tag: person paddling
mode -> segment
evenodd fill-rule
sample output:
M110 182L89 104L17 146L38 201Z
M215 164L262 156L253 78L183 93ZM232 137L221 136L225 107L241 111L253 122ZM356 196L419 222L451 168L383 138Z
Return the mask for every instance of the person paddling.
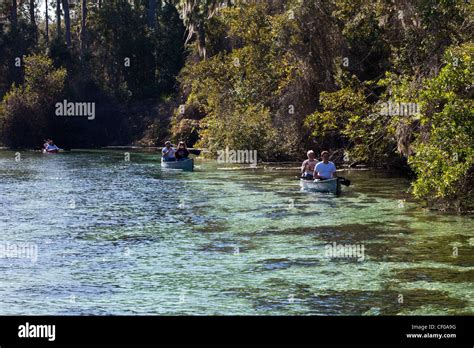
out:
M55 153L59 152L60 148L55 145L53 141L54 140L48 139L44 146L45 151L51 153Z
M162 150L162 157L165 162L176 161L175 152L176 154L176 149L173 148L171 143L170 141L166 141L165 143L165 147Z
M314 169L314 173L313 175L315 179L322 179L320 180L335 178L336 168L335 164L333 162L329 161L329 152L324 150L321 154L322 160L321 162L317 163Z
M315 157L316 157L314 151L310 149L307 153L307 155L308 159L303 162L301 168L302 178L308 180L312 180L313 178L313 174L315 167L318 162Z
M178 143L178 147L175 153L175 156L178 161L183 160L188 158L190 153L186 145L183 141L181 141Z

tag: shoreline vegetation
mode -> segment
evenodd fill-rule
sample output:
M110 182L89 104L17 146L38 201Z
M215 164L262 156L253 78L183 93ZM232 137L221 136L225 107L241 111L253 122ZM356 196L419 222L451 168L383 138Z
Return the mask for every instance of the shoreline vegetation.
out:
M225 149L257 151L259 161L284 163L303 160L307 150L329 150L335 164L384 168L413 177L412 195L422 204L431 208L461 213L474 211L474 96L472 83L474 79L473 4L458 0L395 2L374 2L359 0L263 0L110 0L97 3L90 0L46 2L49 18L45 20L45 2L6 0L0 6L0 145L14 149L40 147L44 138L52 138L62 148L97 148L127 144L145 147L160 145L166 140L184 141L191 147L210 150L203 155L214 158Z

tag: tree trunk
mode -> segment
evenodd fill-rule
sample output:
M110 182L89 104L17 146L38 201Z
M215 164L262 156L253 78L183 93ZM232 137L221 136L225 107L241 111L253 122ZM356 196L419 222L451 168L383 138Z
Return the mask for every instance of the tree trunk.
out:
M58 39L61 35L61 0L56 0L56 10L57 28L57 33Z
M86 49L86 39L87 33L86 33L87 7L87 0L82 0L82 7L81 26L81 30L80 34L81 42L81 56L84 57Z
M69 5L68 0L62 0L62 4L64 13L65 33L66 37L66 44L68 48L71 46L71 35L70 28L71 30L70 21L70 16Z
M29 6L30 22L33 28L34 35L36 42L38 39L38 30L35 15L35 0L29 0Z
M148 24L150 28L155 29L156 7L156 0L149 0L148 3Z
M17 28L18 21L17 6L17 0L12 0L11 17L11 25L13 30L16 30Z
M49 42L49 23L48 6L48 0L45 0L45 40L48 45Z
M17 59L21 58L21 64L23 61L22 56L23 56L21 48L19 44L20 41L18 37L18 7L17 0L12 0L12 4L10 16L12 35L13 33L14 40L12 44L12 50L14 57L13 57L15 64ZM9 83L13 82L17 84L21 84L22 80L22 75L21 70L16 64L14 68L10 70L10 79Z
M30 22L35 28L36 29L35 12L35 0L30 0L29 3Z
M197 30L198 42L198 46L199 52L201 56L205 61L207 57L206 46L206 35L204 22L202 19L198 24Z

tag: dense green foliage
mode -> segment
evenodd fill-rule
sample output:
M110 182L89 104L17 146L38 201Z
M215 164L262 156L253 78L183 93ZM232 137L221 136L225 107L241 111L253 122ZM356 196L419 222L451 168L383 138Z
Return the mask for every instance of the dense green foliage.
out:
M394 168L414 174L413 194L431 204L453 205L459 210L473 210L472 196L473 166L472 64L473 4L456 0L373 1L357 0L238 0L103 0L100 8L91 0L85 13L77 2L70 2L71 28L62 20L60 29L56 27L54 1L50 7L49 35L45 35L45 20L28 18L27 4L20 2L15 21L11 0L1 4L0 13L6 20L0 22L0 93L3 97L1 112L2 142L9 146L31 146L38 138L53 136L66 146L91 146L134 143L151 144L169 137L210 149L211 154L226 148L257 150L260 160L300 160L308 148L330 150L334 161ZM97 116L93 123L83 119L59 119L52 116L54 102L62 99L96 102ZM33 86L27 76L28 65L40 62L47 71L43 89ZM64 85L50 85L65 69ZM33 55L16 68L14 58ZM32 127L17 128L25 122Z
M227 147L257 150L268 158L273 156L276 148L282 149L285 143L281 141L272 125L271 110L273 110L292 70L285 57L277 48L277 43L274 39L275 31L263 5L241 8L229 8L222 11L223 15L215 19L208 31L208 37L212 40L214 35L227 28L228 40L237 43L233 50L227 53L222 52L196 64L190 64L184 69L182 87L191 91L186 100L186 109L205 115L198 145L209 148L212 152ZM258 36L258 41L251 39ZM211 48L211 52L217 49Z
M24 61L25 66L24 75L24 83L20 86L12 88L10 92L5 96L0 107L0 122L2 123L1 136L4 141L14 147L21 146L28 146L32 147L42 142L45 137L45 132L50 125L53 113L51 109L54 103L61 94L63 88L66 75L65 68L54 69L51 59L40 56L34 55L27 57Z
M49 41L45 41L45 18L38 16L36 21L40 35L34 36L30 18L25 15L28 3L19 4L17 26L7 22L0 27L0 73L0 91L3 97L9 89L14 90L13 83L20 85L25 83L24 77L27 57L32 53L51 58L56 68L63 67L68 73L61 93L50 100L50 105L36 105L35 109L47 110L51 113L48 122L41 127L43 137L52 137L65 147L82 147L129 143L138 140L146 133L148 137L145 142L153 142L151 138L168 133L153 126L160 123L166 128L168 122L162 121L175 103L168 97L177 93L176 78L184 63L184 40L185 28L173 3L158 1L155 16L155 27L150 27L147 14L148 1L106 0L99 9L96 1L86 1L87 7L85 26L81 25L82 15L81 2L70 2L71 31L71 45L67 45L65 25L62 14L62 26L59 36L55 24L55 2L50 1ZM94 102L97 114L93 122L80 118L69 119L54 117L54 104L65 99L72 102ZM12 135L8 125L0 124L4 128L1 142L8 146L32 146L30 139L21 140L20 133ZM15 109L13 113L8 115L10 119L24 120L32 115L22 113L22 109ZM7 18L11 18L11 2L2 4L0 11ZM21 58L20 67L16 62Z
M426 81L423 88L416 94L422 109L420 116L420 125L422 129L416 136L414 143L414 154L409 159L410 164L417 174L417 178L414 184L414 194L419 197L429 197L435 199L449 198L457 203L459 209L468 208L473 205L474 163L474 105L472 87L474 79L474 44L469 44L446 51L446 63L437 76Z

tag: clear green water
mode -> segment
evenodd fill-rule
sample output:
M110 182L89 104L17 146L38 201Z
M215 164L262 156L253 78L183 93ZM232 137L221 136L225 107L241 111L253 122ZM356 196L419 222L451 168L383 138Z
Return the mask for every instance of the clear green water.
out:
M410 202L406 191L410 182L383 173L354 171L343 174L354 183L340 197L300 191L294 168L271 167L241 170L207 161L198 161L195 173L161 171L156 153L131 153L131 162L125 162L122 151L78 151L56 155L23 152L21 161L16 162L12 151L0 151L0 243L31 243L38 247L37 260L0 257L0 314L69 315L77 314L278 315L388 315L439 314L458 315L474 313L474 222L472 218L431 213ZM364 260L325 257L326 245L333 243L365 246Z

